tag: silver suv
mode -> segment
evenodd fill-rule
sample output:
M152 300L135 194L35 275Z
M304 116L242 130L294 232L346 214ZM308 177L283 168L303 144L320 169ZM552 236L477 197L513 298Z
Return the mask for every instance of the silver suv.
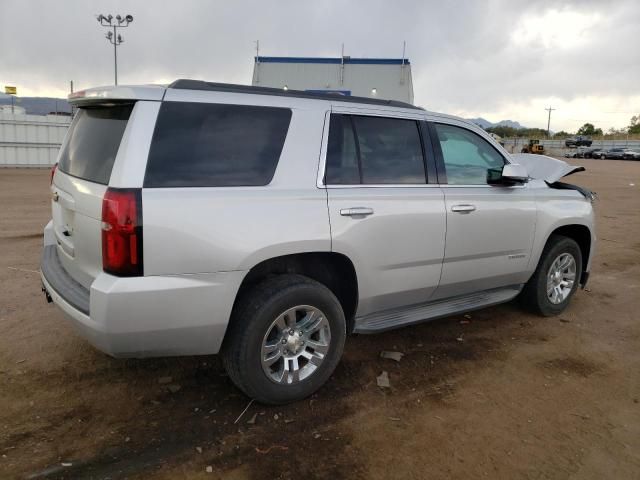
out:
M328 379L339 361L347 333L373 333L509 301L518 296L526 307L545 316L563 312L577 288L586 284L595 242L591 192L558 180L580 168L544 156L510 155L484 131L466 121L398 102L182 80L168 86L112 87L89 89L69 96L77 111L52 174L52 221L45 227L41 269L44 294L67 314L82 335L103 352L120 357L221 354L230 377L246 394L264 403L286 403L310 395Z

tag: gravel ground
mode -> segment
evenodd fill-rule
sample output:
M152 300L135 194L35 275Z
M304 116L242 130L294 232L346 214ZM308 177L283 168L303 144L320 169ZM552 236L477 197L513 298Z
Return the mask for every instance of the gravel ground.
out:
M236 419L250 402L231 385L216 356L142 360L115 360L96 351L75 333L58 309L46 303L40 289L38 270L42 228L49 218L47 170L0 169L0 377L0 478L214 478L237 479L313 478L340 479L553 478L640 479L640 162L575 160L589 169L570 180L599 192L597 209L599 242L588 289L577 293L570 308L560 317L542 319L523 312L513 303L374 336L350 336L343 359L329 384L311 399L285 407L273 408L252 404L236 423ZM378 357L382 350L397 350L406 354L400 362ZM379 389L375 378L387 370L392 388Z

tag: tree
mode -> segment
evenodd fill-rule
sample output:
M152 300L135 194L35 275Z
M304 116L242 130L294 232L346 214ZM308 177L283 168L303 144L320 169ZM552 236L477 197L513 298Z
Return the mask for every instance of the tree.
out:
M503 138L521 137L530 138L535 138L540 139L545 138L547 133L546 130L538 128L519 128L517 129L509 126L501 125L493 126L486 129L487 132L495 134Z
M553 134L553 139L558 138L562 139L563 138L567 138L572 136L572 134L562 130Z
M631 134L640 134L640 114L632 117L628 129L628 133Z
M590 123L585 123L583 126L578 129L577 134L577 135L586 136L594 135L599 134L595 132L599 131L601 136L603 130L599 129L595 129L594 125Z

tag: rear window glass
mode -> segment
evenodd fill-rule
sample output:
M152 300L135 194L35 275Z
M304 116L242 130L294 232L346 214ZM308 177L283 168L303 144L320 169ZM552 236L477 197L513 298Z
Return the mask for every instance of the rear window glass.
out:
M282 108L253 106L176 102L164 102L160 110L151 146L144 183L144 187L214 187L237 186L260 186L268 184L273 177L285 140L291 117L291 110Z
M82 108L78 110L68 133L68 139L61 153L58 168L67 174L96 183L108 185L113 165L133 106L133 104L125 105L94 108Z

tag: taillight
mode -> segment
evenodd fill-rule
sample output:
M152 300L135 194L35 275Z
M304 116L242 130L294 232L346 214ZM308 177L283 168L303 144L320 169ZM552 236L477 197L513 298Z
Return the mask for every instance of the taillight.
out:
M52 167L50 173L50 185L52 185L55 173L58 166L58 165L57 161Z
M118 276L143 276L142 235L142 205L140 189L116 189L108 188L103 199L102 210L102 247L103 271Z

